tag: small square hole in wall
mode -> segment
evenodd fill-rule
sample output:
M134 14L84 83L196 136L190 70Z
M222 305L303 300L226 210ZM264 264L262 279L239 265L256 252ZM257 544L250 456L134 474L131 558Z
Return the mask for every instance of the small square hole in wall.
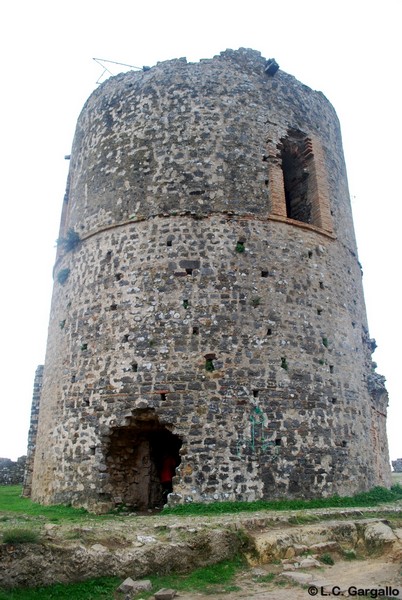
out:
M71 377L71 383L75 383L76 381L76 376L74 373Z
M276 440L275 438L275 446L281 446L281 438L277 438Z
M95 455L95 447L90 447L89 450L89 454L91 455Z
M320 281L319 284L320 289L324 289L325 285L324 287L324 282L322 281Z
M322 309L318 308L317 311L317 315L321 315L322 313Z
M193 326L192 330L192 334L195 335L199 335L200 330L199 326Z
M269 276L269 272L266 270L262 270L261 273L261 277L266 278Z
M127 343L129 340L129 334L124 334L123 339L123 343Z
M167 397L167 394L165 393L161 393L160 396L160 400L162 401L166 401Z
M90 404L89 398L84 398L83 402L84 406L89 406Z
M115 275L115 279L116 281L120 281L123 277L123 274L121 273L116 273Z
M313 257L313 253L310 249L310 251L308 251L308 258L312 258Z
M172 240L168 239L166 243L167 248L168 247L172 247Z
M138 372L138 364L135 362L131 364L131 370L134 372Z
M337 399L336 397L332 397L331 402L333 403L331 404L335 404L337 403Z
M331 374L334 373L334 367L333 365L329 365L329 370Z
M245 240L240 239L239 241L238 239L235 249L236 252L241 253L245 252Z
M257 389L255 389L251 392L253 393L253 397L256 398L257 398L259 394L259 390Z
M343 440L342 443L342 447L346 448L348 445L347 441L345 440Z
M113 310L117 310L118 305L115 303L114 303L110 305L110 310L115 311Z
M268 328L267 331L267 336L271 336L272 334L272 328Z
M185 270L187 275L190 275L190 277L193 273L193 269L191 268L186 268Z

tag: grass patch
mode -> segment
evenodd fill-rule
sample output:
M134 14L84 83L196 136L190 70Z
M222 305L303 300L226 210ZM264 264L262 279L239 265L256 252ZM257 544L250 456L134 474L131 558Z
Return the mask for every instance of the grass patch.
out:
M68 584L57 584L49 586L37 588L23 588L12 590L0 590L0 600L83 600L109 600L114 597L114 592L122 581L120 578L112 577L104 577L83 582Z
M16 486L0 486L0 512L18 513L30 516L40 516L45 518L51 522L55 522L63 520L79 520L84 517L103 518L95 515L91 515L84 509L78 509L65 505L59 505L43 506L33 502L28 498L21 498L22 486L14 485ZM1 520L6 520L9 515L3 515Z
M212 595L236 591L241 589L233 583L234 578L239 570L246 566L240 557L230 561L225 561L209 566L200 568L192 572L184 574L172 574L164 576L155 575L146 577L152 581L153 589L149 592L141 592L135 597L150 598L161 588L173 588L181 592L201 592ZM66 600L93 600L110 599L114 597L114 593L123 580L122 578L109 577L90 580L84 582L71 584L57 584L46 587L0 591L0 600L45 600L49 599Z
M246 566L244 561L240 556L232 560L228 560L197 569L189 573L183 574L174 574L163 576L148 576L153 585L153 591L149 593L149 597L153 595L155 591L163 587L176 589L180 592L202 592L205 594L211 594L227 593L240 589L232 583L237 573ZM143 598L145 593L142 593Z
M282 511L287 510L301 510L323 508L371 507L384 503L394 502L402 499L402 488L401 484L395 484L390 490L378 487L368 492L357 494L351 497L341 497L337 496L307 500L287 500L240 502L193 503L164 508L160 515L216 515L243 512L254 512L264 510ZM84 508L76 508L66 505L58 505L44 506L33 502L27 498L21 498L22 486L0 486L0 510L3 514L0 518L4 522L17 513L23 515L44 518L50 522L92 520L100 520L111 519L114 515L96 515L89 513ZM290 518L295 525L315 520L314 516L300 514Z
M323 553L319 558L319 559L323 564L330 565L334 565L334 560L331 555L332 554L327 553Z
M351 549L349 550L344 550L343 553L343 558L346 560L355 560L357 559L357 555L355 550Z
M2 542L5 544L11 544L34 543L39 543L39 534L35 531L31 529L23 528L18 527L10 529L4 531L2 537Z
M375 506L384 503L394 502L402 499L402 486L398 484L393 486L390 490L385 488L377 487L368 492L360 493L350 497L344 497L334 496L327 498L320 498L308 500L286 500L266 501L244 502L224 502L204 504L200 503L194 503L165 508L162 512L163 515L169 514L182 515L208 515L228 513L234 513L246 511L252 512L264 510L274 510L278 511L289 510L299 510L323 508L338 508Z

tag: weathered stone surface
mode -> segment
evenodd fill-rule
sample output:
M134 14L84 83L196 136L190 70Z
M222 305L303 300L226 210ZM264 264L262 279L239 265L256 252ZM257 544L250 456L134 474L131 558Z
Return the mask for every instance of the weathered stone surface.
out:
M152 588L152 584L150 580L134 580L130 577L127 577L117 589L121 592L125 593L129 592L133 594L143 591L150 591Z
M385 545L392 545L398 541L398 537L388 525L382 522L378 522L367 525L364 531L364 538L367 548L381 548Z
M392 466L394 471L398 473L402 473L402 458L398 458L397 460L393 461L392 462Z
M315 568L320 567L322 566L320 562L314 558L312 557L307 557L303 559L302 559L299 564L299 568L303 569L308 568Z
M22 456L17 459L17 461L13 461L8 458L0 458L0 485L12 485L21 484L23 481L25 471L26 461L26 456Z
M372 375L372 341L369 335L338 121L333 109L322 94L313 91L282 71L268 77L263 56L253 50L239 49L193 65L181 59L161 63L145 72L131 72L110 78L90 96L78 120L61 223L48 342L41 395L31 498L42 503L70 502L98 511L112 507L143 511L170 502L241 500L343 495L390 483L385 423L387 396L382 377ZM162 493L160 477L165 450L176 460L172 494Z
M8 588L25 586L32 587L51 584L57 582L67 582L83 580L101 576L106 573L111 576L130 576L132 580L157 572L161 574L175 572L186 572L210 564L234 557L240 550L241 544L236 532L216 529L192 535L191 541L179 544L161 543L145 544L139 548L134 548L130 545L118 547L116 550L87 548L84 544L65 544L52 542L51 544L22 544L13 546L0 544L0 587Z
M176 596L177 592L176 590L169 588L163 588L154 594L154 596L155 600L171 600Z

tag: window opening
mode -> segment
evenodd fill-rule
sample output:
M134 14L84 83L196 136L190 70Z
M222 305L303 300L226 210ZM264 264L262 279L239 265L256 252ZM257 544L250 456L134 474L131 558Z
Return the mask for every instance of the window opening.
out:
M195 335L199 335L199 326L194 326L192 330L192 334Z
M262 270L261 273L261 277L266 278L269 276L269 272L265 270Z
M281 157L286 208L286 217L309 224L314 224L313 211L313 185L311 181L310 172L314 167L313 160L314 160L311 141L306 135L299 131L292 131L287 138L282 140L281 151Z
M259 390L257 389L255 389L251 392L253 393L253 397L256 397L254 398L258 397L259 393Z

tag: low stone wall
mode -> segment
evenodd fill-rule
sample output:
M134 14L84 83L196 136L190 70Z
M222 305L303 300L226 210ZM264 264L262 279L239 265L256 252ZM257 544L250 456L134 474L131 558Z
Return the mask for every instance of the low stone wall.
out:
M396 461L392 461L392 465L394 472L401 473L402 473L402 458L398 458Z
M26 456L22 456L17 459L16 463L10 459L6 458L0 458L0 485L14 485L23 483L25 468Z

